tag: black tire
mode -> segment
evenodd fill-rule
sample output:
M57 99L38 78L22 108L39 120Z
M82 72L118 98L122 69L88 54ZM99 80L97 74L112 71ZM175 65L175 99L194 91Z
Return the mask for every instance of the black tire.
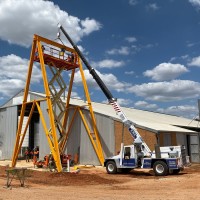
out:
M175 175L179 173L180 171L180 169L172 169L174 170L169 170L169 172L170 174Z
M167 164L163 161L156 161L153 166L153 169L156 176L167 176L169 171Z
M106 164L106 170L108 174L116 174L117 173L117 169L116 165L114 161L108 161Z

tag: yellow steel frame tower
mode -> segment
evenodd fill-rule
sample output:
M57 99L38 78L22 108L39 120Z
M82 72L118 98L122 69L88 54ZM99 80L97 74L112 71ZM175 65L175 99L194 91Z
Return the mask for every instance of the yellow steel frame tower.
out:
M12 168L16 165L18 154L21 148L29 124L35 108L37 107L44 130L52 155L53 155L58 172L62 172L62 166L60 158L60 154L64 152L69 134L74 123L76 114L79 113L81 117L86 130L100 163L103 165L104 157L101 143L97 128L94 114L88 89L84 74L83 68L80 59L76 53L75 50L66 46L34 34L27 78L24 92L24 96L20 116L14 149L12 159ZM80 70L85 95L88 108L91 118L91 122L88 122L82 111L81 106L77 106L73 107L74 111L72 119L69 119L70 100L75 71L76 69ZM43 99L27 102L27 100L31 79L33 64L35 61L40 63L43 80L45 94L45 98ZM66 70L71 70L71 75L68 90L67 97L64 104L64 100L62 96L66 89L66 85L64 80L62 77L62 72ZM47 111L49 119L50 127L47 127L47 124L44 118L44 115L40 106L40 101L46 101L47 105ZM31 108L24 131L22 133L22 126L27 104L31 104ZM51 77L48 81L47 67L51 73ZM61 138L58 138L59 134Z

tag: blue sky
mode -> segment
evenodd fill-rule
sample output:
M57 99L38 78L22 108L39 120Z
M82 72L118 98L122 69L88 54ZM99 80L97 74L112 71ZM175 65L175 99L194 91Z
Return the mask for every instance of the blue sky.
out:
M57 28L57 23L60 22L80 48L84 54L116 98L121 106L132 107L139 109L148 110L192 118L196 117L198 113L197 101L200 97L200 83L199 79L200 69L200 42L199 38L200 32L200 0L103 0L99 1L83 0L55 0L51 1L37 0L0 0L0 91L0 104L2 104L19 91L24 88L33 35L34 33L53 40L56 38ZM101 102L106 102L106 98L94 82L86 69L85 74L87 80L92 101ZM35 63L32 77L31 90L42 92L42 80L39 66ZM77 72L75 78L73 92L73 97L84 99L79 72ZM62 38L65 44L68 45L66 41Z

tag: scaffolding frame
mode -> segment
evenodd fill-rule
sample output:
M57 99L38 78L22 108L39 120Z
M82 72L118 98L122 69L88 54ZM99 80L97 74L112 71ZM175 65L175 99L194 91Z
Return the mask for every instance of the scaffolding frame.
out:
M95 152L102 166L104 162L104 157L100 137L98 131L90 97L81 61L74 49L68 47L62 44L56 42L34 34L27 76L22 106L18 126L12 160L12 168L16 165L18 154L20 150L34 110L37 107L50 150L55 161L56 167L58 172L62 172L62 166L60 158L60 154L64 152L68 138L75 120L75 116L79 113ZM27 101L33 67L33 62L39 62L41 68L44 87L46 97L42 100L46 101L48 117L49 117L50 127L48 128L41 108L39 103L41 100L35 100L28 102ZM71 122L69 118L69 110L71 94L74 80L75 71L76 69L80 70L81 77L86 99L86 100L91 120L89 123L85 117L81 106L75 106L75 107ZM64 80L62 77L62 72L66 70L71 71L71 75L65 105L63 102L62 95L66 89L66 85ZM26 105L31 103L32 105L24 131L22 133L22 128L26 107ZM52 74L52 77L49 81L46 70L48 66ZM49 50L46 45L50 45ZM58 113L56 109L60 109ZM92 126L88 126L90 122ZM57 138L59 134L61 138Z

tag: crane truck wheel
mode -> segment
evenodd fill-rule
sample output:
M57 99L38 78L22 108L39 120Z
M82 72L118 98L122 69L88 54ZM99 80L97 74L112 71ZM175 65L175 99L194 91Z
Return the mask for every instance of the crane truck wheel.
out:
M167 164L163 161L156 161L153 166L153 169L156 176L164 176L168 175L169 170Z
M106 169L108 174L116 174L117 173L117 169L116 165L114 161L108 161L106 164Z

